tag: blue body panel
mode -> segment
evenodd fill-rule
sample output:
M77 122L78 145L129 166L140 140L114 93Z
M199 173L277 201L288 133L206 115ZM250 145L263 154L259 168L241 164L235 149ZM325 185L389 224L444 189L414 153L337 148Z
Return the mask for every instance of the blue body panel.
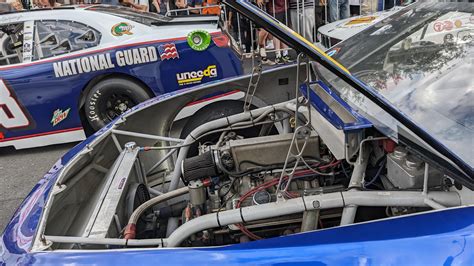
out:
M99 51L87 52L77 55L43 60L31 63L8 67L0 67L0 76L25 112L30 121L30 126L10 130L0 127L0 132L3 136L0 142L14 139L19 137L35 135L50 132L59 132L64 130L81 128L82 124L79 115L79 106L83 91L92 79L105 75L116 74L125 77L131 77L139 81L147 87L155 96L192 86L194 85L178 85L176 74L192 71L204 70L211 65L215 65L217 69L217 77L203 77L202 83L243 74L242 67L239 59L230 48L221 48L212 42L207 50L200 52L191 49L184 38L169 40L160 40L149 42L103 49ZM135 64L121 67L117 66L116 52L153 46L158 51L158 46L174 42L180 57L162 61L158 53L158 59L154 62ZM118 67L85 73L60 77L55 76L53 64L58 62L94 56L100 54L110 54L111 61ZM55 109L66 110L71 108L68 116L58 124L54 126L51 122Z
M353 122L344 122L342 118L336 114L331 107L328 106L316 93L316 92L309 88L309 100L312 106L328 121L336 128L345 132L352 131L356 131L367 128L371 127L373 124L354 110L344 101L325 84L320 81L318 81L311 84L319 85L329 96L350 114L351 114L355 121ZM308 89L306 84L304 84L299 87L301 92L308 99Z

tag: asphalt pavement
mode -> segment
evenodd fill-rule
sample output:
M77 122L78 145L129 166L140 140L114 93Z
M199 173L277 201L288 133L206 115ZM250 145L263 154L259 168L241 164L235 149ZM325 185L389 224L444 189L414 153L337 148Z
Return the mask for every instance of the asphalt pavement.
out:
M3 232L4 228L19 205L34 186L62 155L72 148L76 143L66 144L20 150L16 150L12 148L0 148L0 232Z

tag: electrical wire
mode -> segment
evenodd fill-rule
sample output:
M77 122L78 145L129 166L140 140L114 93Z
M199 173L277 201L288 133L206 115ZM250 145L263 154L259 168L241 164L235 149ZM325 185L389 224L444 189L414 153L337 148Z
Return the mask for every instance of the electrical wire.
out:
M385 165L386 161L386 159L385 159L381 161L380 166L375 175L369 182L364 184L364 188L366 188L371 185L377 180L381 173L381 172L383 169Z
M264 183L248 191L243 195L239 199L236 204L236 208L240 208L240 207L244 200L256 193L256 192L267 189L280 183L280 176ZM235 225L246 235L250 238L256 240L262 239L262 238L249 231L243 224L240 223ZM323 170L337 165L342 161L336 161L325 165L319 166L318 169ZM301 170L294 173L294 177L298 177L312 173L312 170ZM283 181L287 181L290 177L287 175L283 177ZM288 194L288 196L292 197L296 197L297 195Z

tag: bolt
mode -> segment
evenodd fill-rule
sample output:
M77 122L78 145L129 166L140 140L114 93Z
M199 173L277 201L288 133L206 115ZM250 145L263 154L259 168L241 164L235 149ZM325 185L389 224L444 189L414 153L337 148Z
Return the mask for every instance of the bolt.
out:
M316 200L312 202L312 204L315 209L319 209L320 207L320 202Z

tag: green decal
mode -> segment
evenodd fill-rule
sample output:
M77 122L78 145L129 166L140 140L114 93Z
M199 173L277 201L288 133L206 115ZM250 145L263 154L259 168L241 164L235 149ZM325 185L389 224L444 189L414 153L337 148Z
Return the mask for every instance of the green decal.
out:
M191 32L190 32L187 37L187 41L189 46L194 50L199 51L203 51L207 49L210 44L211 40L211 36L210 35L207 31L203 30L196 30Z
M125 34L127 35L131 35L133 34L131 31L133 27L133 26L128 23L124 22L120 22L122 23L115 24L112 28L111 31L112 35L117 36L121 36Z

